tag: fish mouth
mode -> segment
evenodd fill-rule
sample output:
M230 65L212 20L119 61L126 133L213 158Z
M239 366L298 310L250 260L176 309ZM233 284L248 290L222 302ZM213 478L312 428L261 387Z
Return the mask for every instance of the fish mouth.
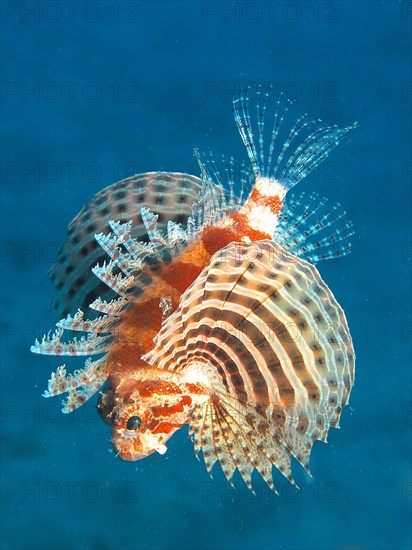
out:
M130 434L129 430L114 430L113 435L112 442L118 457L123 460L133 462L147 457L156 452L163 455L168 450L164 442L169 438L163 438L160 440L149 433L147 434L143 434L137 437L135 434Z
M122 451L118 451L117 456L124 461L133 462L140 460L147 457L148 456L153 453L142 454L144 453L135 452L126 450L120 450Z

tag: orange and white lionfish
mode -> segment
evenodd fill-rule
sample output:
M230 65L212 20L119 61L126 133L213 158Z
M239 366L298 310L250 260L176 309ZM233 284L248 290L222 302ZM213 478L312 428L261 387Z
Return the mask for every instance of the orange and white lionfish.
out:
M55 305L63 315L82 308L59 321L55 333L35 342L30 350L39 354L101 356L95 360L88 358L84 368L68 375L63 364L52 374L45 397L67 394L62 411L70 413L104 387L97 407L101 416L112 427L114 448L122 459L134 462L156 451L163 455L169 437L187 423L197 456L201 450L209 474L217 460L230 484L237 469L250 490L254 468L273 491L272 465L292 483L291 455L309 472L310 453L315 440L325 441L330 427L337 428L342 409L347 403L354 380L354 350L344 312L313 264L349 253L352 228L339 205L330 207L325 199L312 195L284 201L287 192L315 168L356 124L342 129L302 115L290 126L284 121L292 102L282 96L271 105L269 90L258 88L255 98L243 91L234 101L234 117L253 169L242 167L236 178L233 158L219 167L211 154L205 159L195 150L201 170L201 178L182 173L150 172L125 179L99 192L69 225L67 242L50 274L57 288ZM63 342L63 331L80 331L86 335ZM102 314L85 320L83 310L87 306ZM266 124L269 107L273 107L274 122Z

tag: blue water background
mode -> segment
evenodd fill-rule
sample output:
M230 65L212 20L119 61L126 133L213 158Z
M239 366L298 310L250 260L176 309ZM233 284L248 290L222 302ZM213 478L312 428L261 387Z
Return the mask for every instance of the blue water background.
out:
M2 466L2 549L272 549L405 550L411 546L411 257L411 2L386 1L290 2L153 2L49 3L2 2L2 176L1 191L2 237ZM192 152L194 146L246 158L231 113L232 92L241 84L270 83L297 94L301 110L343 126L358 120L360 126L331 156L329 165L299 183L300 191L316 191L343 205L356 228L352 255L319 268L345 310L357 352L356 384L338 430L331 430L328 446L317 442L312 453L312 481L295 462L293 470L301 489L299 493L276 476L281 496L274 497L257 478L257 497L251 496L237 477L237 491L231 491L218 467L211 482L202 463L196 461L185 428L171 439L166 456L157 455L136 463L120 462L111 450L109 429L100 421L93 407L66 417L59 413L60 398L47 401L40 396L60 359L30 355L28 346L57 320L50 303L52 287L47 274L70 221L99 189L133 173L163 169L199 174ZM37 84L37 94L26 93Z

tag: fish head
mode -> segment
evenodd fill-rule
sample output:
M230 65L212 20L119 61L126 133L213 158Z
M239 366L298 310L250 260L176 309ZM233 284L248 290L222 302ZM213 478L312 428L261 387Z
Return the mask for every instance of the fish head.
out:
M136 378L132 375L129 379L125 379L117 386L113 401L113 410L111 414L112 434L112 441L117 454L122 459L128 461L135 461L146 457L155 452L163 454L167 451L166 443L171 436L188 421L194 405L188 384L178 384L169 379L159 378Z

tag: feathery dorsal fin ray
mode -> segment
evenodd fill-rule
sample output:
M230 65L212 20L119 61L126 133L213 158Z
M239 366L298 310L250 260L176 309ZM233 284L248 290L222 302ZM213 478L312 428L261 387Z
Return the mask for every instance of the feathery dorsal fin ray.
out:
M105 357L95 361L90 359L86 360L84 369L77 370L72 374L66 374L65 365L58 367L55 373L52 373L48 384L48 388L43 394L44 397L53 397L65 393L69 394L63 401L63 407L62 412L69 413L81 406L97 392L103 385L106 382L109 372Z
M290 124L286 124L286 116L294 102L281 93L275 104L272 130L268 133L268 126L265 122L270 115L269 102L270 92L259 86L257 90L257 97L252 99L249 88L243 90L233 103L235 121L246 149L254 176L254 181L246 201L239 201L232 211L234 223L244 235L252 236L252 240L267 238L271 238L277 226L284 199L288 191L318 166L357 124L343 128L327 125L319 119L309 119L306 113L301 114ZM221 214L231 214L224 204L224 192L222 195L207 202L207 212L198 207L189 220L188 231L191 234L218 221ZM212 154L201 156L196 149L195 154L201 170L203 187L205 195L213 177L220 183L223 179ZM233 178L229 176L229 204L233 204ZM248 181L247 171L242 169L242 190L244 181ZM269 137L269 146L265 143Z
M248 164L244 161L240 162L236 162L233 156L228 158L221 154L219 164L210 149L207 153L200 153L198 149L194 149L194 153L200 168L202 177L202 181L207 180L215 183L223 190L228 209L237 209L242 205L244 196L249 194L253 186L254 181L253 174Z

